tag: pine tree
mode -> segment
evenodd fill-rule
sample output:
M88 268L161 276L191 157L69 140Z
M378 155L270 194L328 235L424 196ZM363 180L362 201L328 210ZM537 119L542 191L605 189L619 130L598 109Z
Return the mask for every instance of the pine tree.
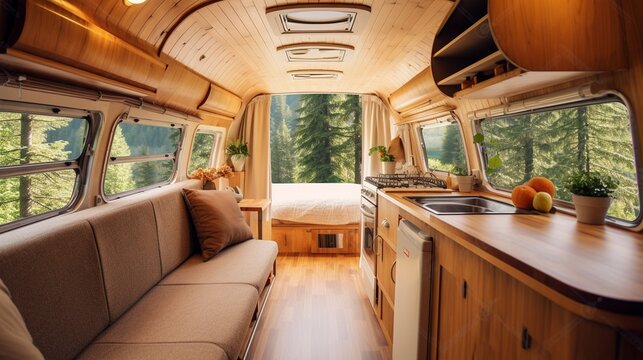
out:
M272 165L271 169L272 173L272 183L292 183L294 179L293 171L295 167L295 160L292 141L289 130L286 124L286 120L282 118L281 124L271 139L272 151L271 149Z
M352 181L357 184L361 183L361 169L362 147L362 131L361 98L357 95L347 95L344 100L340 103L339 108L341 116L344 120L348 136L347 140L352 146L351 150L353 157L350 163L352 163L352 168L349 175L353 174Z
M300 100L301 106L298 110L297 128L295 133L296 143L295 147L298 154L298 171L296 175L298 182L317 183L327 183L342 182L341 174L341 165L333 161L333 157L344 147L336 144L338 137L342 136L342 129L336 127L337 105L334 101L335 95L325 94L304 94Z

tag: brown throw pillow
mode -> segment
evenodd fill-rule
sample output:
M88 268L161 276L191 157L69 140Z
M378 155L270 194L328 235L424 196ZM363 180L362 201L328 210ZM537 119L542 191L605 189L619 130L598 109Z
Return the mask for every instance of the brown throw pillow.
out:
M231 191L201 190L183 189L183 193L187 202L202 250L202 255L205 260L210 259L227 246L251 239L253 236L251 229L247 224Z
M11 299L9 291L0 278L0 359L4 359L11 360L15 359L25 360L29 359L40 360L45 358L34 345L30 334L21 315Z

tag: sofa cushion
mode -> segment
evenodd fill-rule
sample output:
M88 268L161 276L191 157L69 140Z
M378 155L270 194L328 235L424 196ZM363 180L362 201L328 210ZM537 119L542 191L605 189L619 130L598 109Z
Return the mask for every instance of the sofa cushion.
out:
M236 359L240 352L258 302L258 295L255 288L244 284L218 284L216 285L184 285L158 286L154 288L97 339L94 343L143 344L174 343L207 343L219 345L230 359Z
M12 299L21 313L37 347L47 359L66 359L73 358L97 336L109 323L108 310L97 249L90 224L75 214L68 214L15 230L0 235L0 276L11 291Z
M191 222L189 212L182 194L181 189L184 186L202 186L200 181L193 182L184 182L179 184L181 187L174 185L170 186L155 194L150 199L153 207L156 220L161 261L162 276L165 276L186 260L196 249L192 246L192 240L195 236Z
M160 285L242 283L252 285L257 289L258 293L262 292L277 255L277 246L274 241L266 240L249 240L242 243L226 248L215 257L204 263L198 255L191 258L161 281Z
M161 279L161 265L155 217L151 203L141 200L131 203L118 203L105 205L82 212L88 219L93 228L102 264L105 287L111 322L115 321L120 316Z
M8 360L25 360L44 359L39 350L34 346L32 338L28 330L20 313L11 299L9 291L0 278L0 358Z
M247 224L235 199L232 193L228 191L204 190L198 190L184 189L183 192L188 203L193 223L195 227L200 244L203 258L207 260L212 258L226 246L247 240L253 237L251 229Z
M207 343L179 343L157 344L102 344L93 344L82 353L77 360L88 360L92 359L109 360L135 359L140 360L201 360L205 359L212 360L228 360L226 353L218 345Z

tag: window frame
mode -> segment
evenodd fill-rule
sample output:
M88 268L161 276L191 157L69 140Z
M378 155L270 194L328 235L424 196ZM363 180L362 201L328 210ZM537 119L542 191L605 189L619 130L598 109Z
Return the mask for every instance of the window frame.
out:
M182 149L185 133L186 125L178 122L170 122L161 120L157 120L136 116L130 116L128 112L124 112L115 121L110 133L110 137L100 181L100 193L104 201L108 202L170 184L176 179L178 172L178 162ZM116 131L121 123L152 126L168 128L178 128L180 132L176 150L172 153L148 155L117 157L110 156ZM134 163L159 160L173 160L172 174L167 181L152 184L142 187L114 194L109 195L105 193L105 184L108 166L112 164Z
M4 224L0 224L0 233L8 231L73 211L83 199L87 192L89 177L89 173L103 120L102 112L65 107L31 103L26 103L4 100L0 100L0 111L9 112L26 113L45 116L57 116L71 118L84 118L87 122L87 135L80 154L76 160L59 160L50 162L0 167L0 178L7 178L27 175L40 174L66 170L73 170L77 176L70 199L64 207L20 219Z
M192 141L190 151L187 157L186 175L190 175L190 167L191 163L192 155L194 151L194 145L196 142L196 137L199 133L210 134L215 136L215 138L208 162L207 161L208 167L213 167L219 155L219 149L221 146L221 139L223 139L225 135L225 129L220 127L211 126L205 125L199 125L195 131L192 137Z
M628 112L632 141L632 145L634 161L634 166L636 174L638 189L639 204L643 206L643 196L640 179L642 175L639 171L639 165L640 161L637 156L640 144L637 135L638 131L636 123L634 120L632 109L628 101L621 93L611 90L607 90L590 97L582 97L561 103L557 103L553 105L544 104L544 105L503 114L495 116L488 116L478 119L472 119L472 130L476 133L482 133L481 123L486 120L493 119L499 119L524 115L531 113L537 113L568 109L585 105L591 105L618 102L625 106ZM488 160L485 143L477 143L476 148L482 169L481 171L484 181L491 190L505 196L511 196L511 189L496 188L489 179L486 171ZM639 211L639 215L636 219L629 221L613 217L608 215L606 218L606 223L625 228L636 228L643 222L643 211ZM572 201L567 201L554 198L553 203L558 209L570 214L575 215L575 208Z
M422 128L427 127L448 126L443 123L456 124L457 125L462 143L462 148L465 154L465 158L467 170L470 172L471 170L469 154L467 150L464 134L464 130L458 118L453 113L445 116L417 123L416 127L415 127L421 151L422 163L426 171L433 172L437 171L441 173L449 173L449 171L441 169L433 169L429 168L428 161L426 154L425 142L422 133Z

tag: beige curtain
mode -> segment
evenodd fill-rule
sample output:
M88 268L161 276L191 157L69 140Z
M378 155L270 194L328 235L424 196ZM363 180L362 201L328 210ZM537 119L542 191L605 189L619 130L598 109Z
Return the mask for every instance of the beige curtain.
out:
M249 151L250 155L246 162L245 169L245 180L244 197L248 198L263 199L270 198L271 182L270 153L270 111L271 95L262 95L254 98L247 106L244 114L241 120L238 136L241 140L248 143Z
M362 151L363 177L377 175L380 171L380 162L377 156L369 156L368 151L371 147L381 145L388 147L392 139L391 126L391 121L389 111L385 104L376 95L362 95L362 125L363 129L362 144L363 153Z
M398 159L407 164L412 164L412 158L413 158L411 145L410 128L409 124L402 124L395 126L396 130L395 132L397 137L398 135L401 139L404 147L405 153L405 159Z

